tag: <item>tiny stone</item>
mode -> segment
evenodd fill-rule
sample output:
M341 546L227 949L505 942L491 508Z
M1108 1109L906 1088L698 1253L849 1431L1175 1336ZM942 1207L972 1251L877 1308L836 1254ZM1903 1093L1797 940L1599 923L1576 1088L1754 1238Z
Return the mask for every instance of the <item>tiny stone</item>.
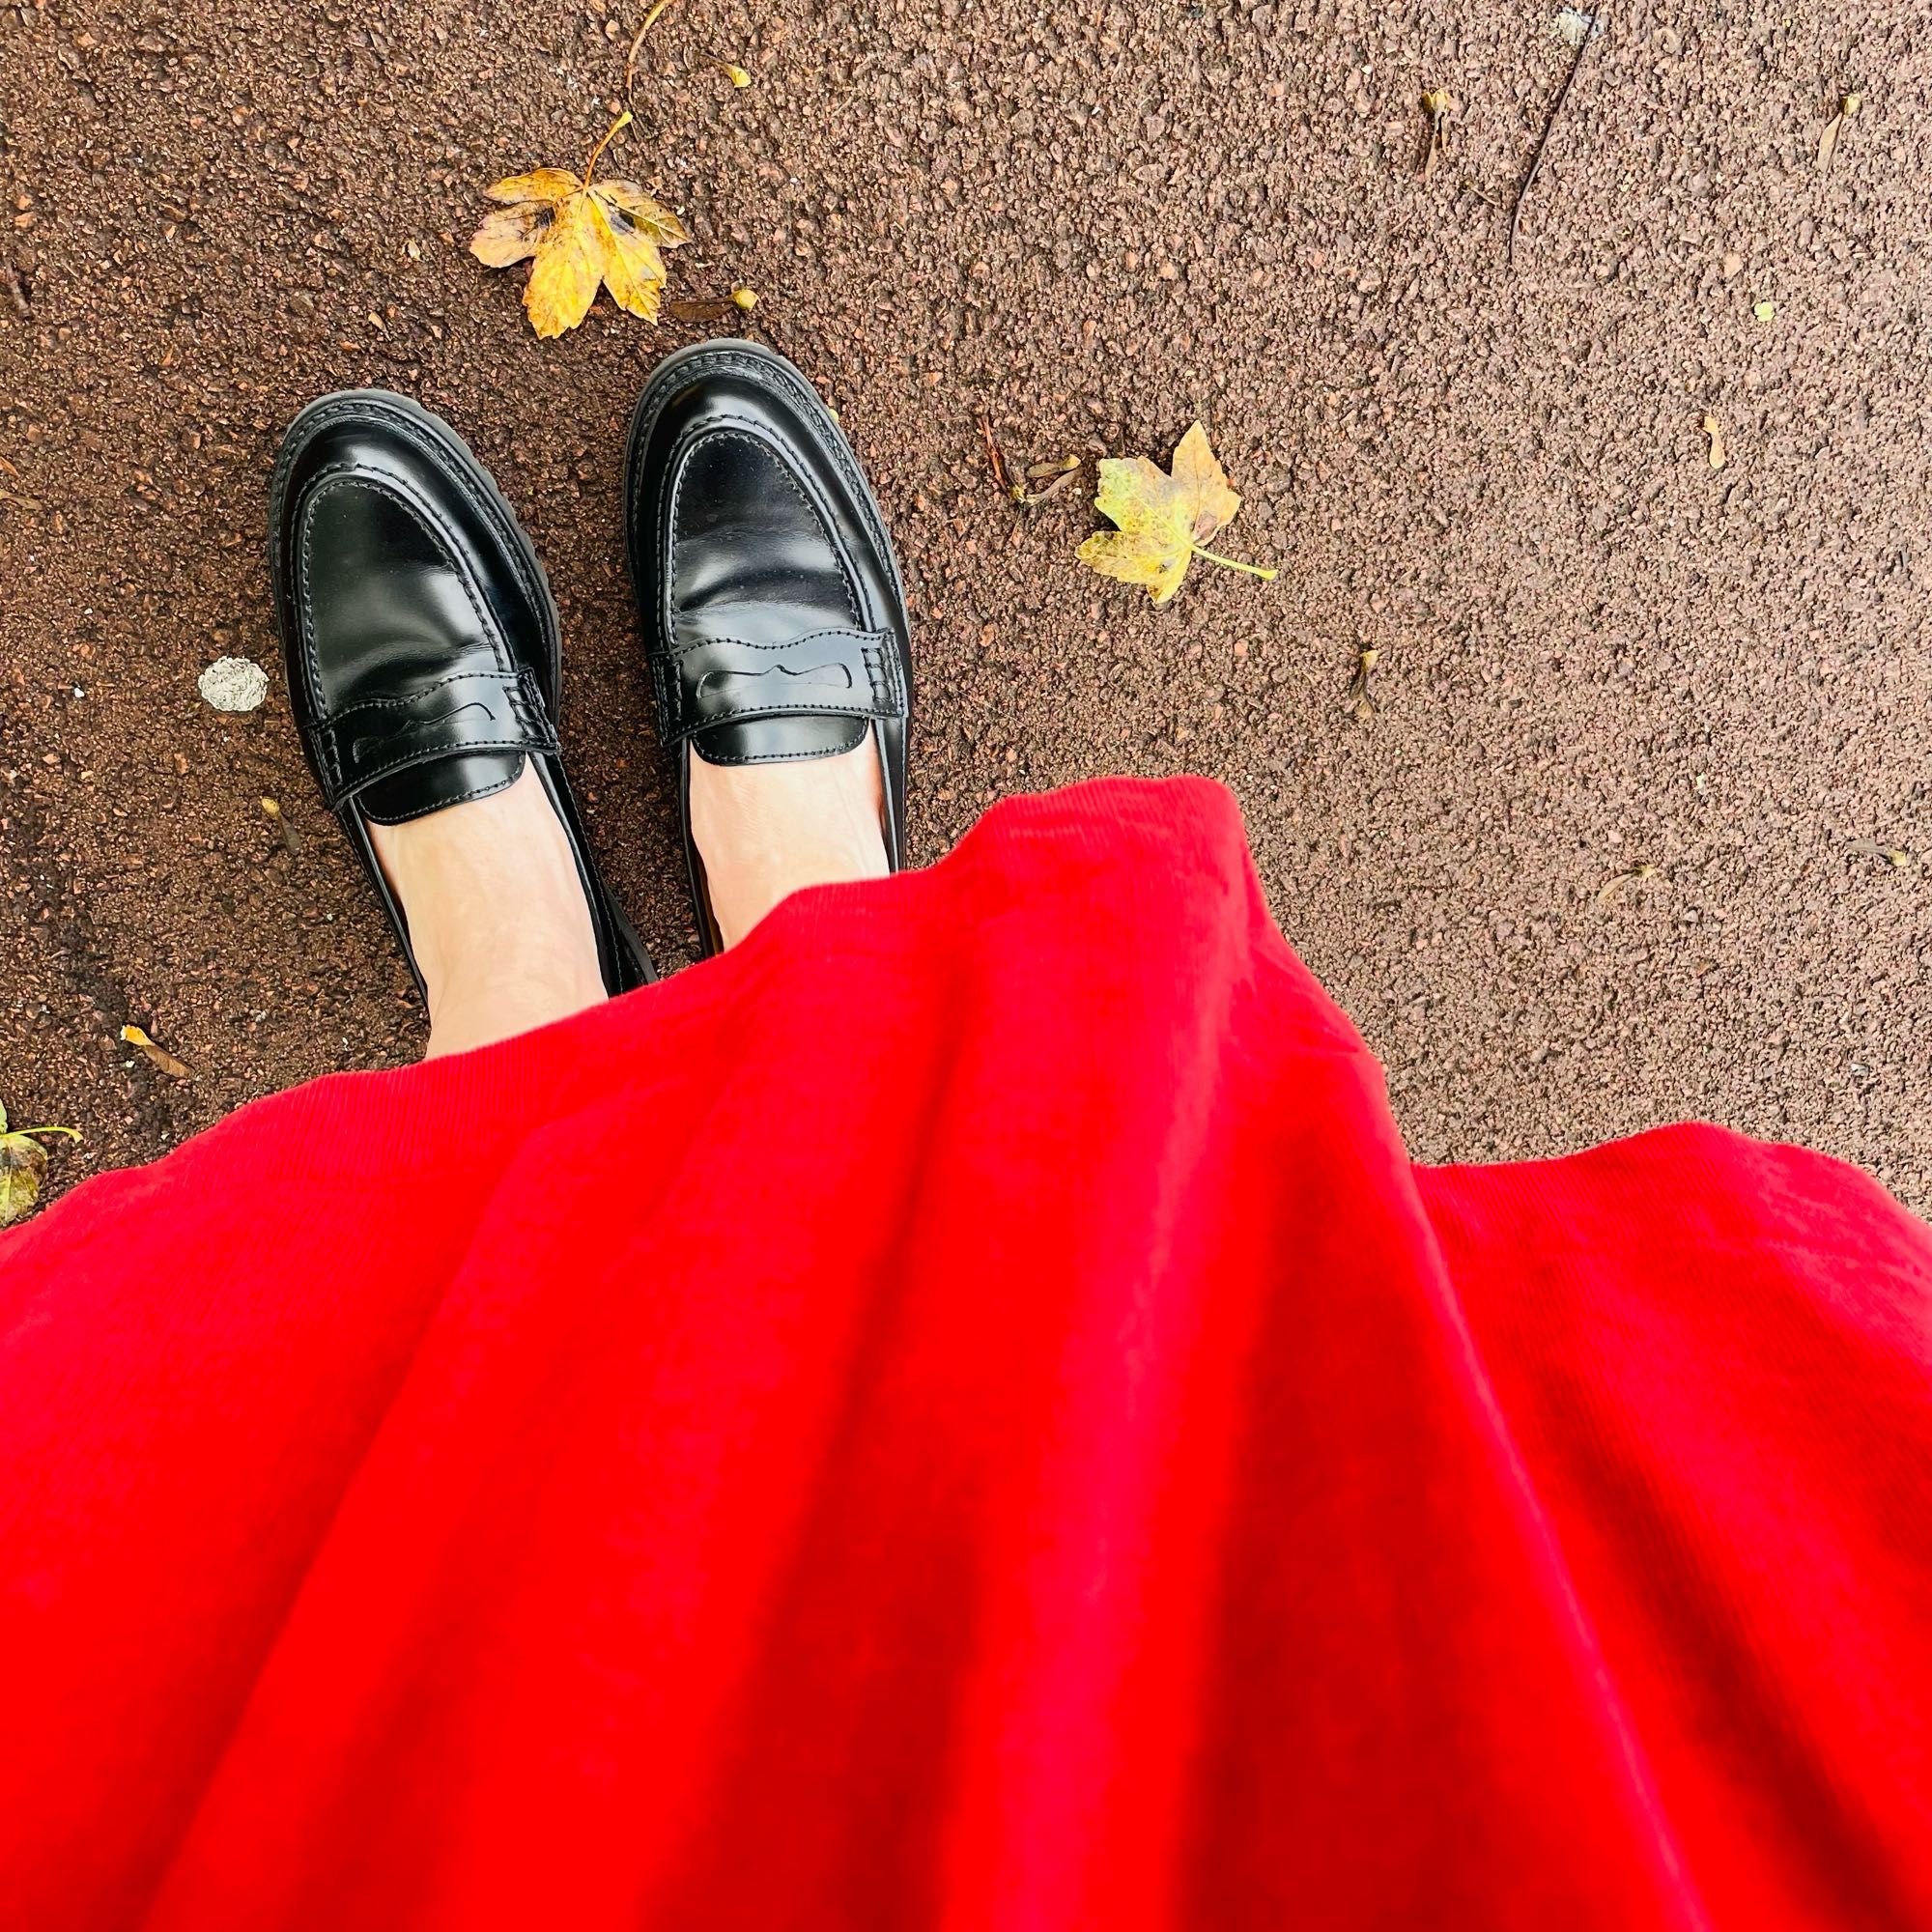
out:
M249 712L261 706L268 689L268 675L259 666L246 659L223 656L211 664L200 675L197 688L206 701L219 711L235 713Z
M1556 38L1574 49L1580 49L1586 41L1600 37L1605 30L1604 22L1594 14L1573 7L1563 7L1551 20L1551 31Z

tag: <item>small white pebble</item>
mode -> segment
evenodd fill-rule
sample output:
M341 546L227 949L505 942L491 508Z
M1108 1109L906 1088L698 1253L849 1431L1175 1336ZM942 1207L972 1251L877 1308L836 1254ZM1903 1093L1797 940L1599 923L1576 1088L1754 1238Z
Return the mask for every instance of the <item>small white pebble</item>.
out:
M1600 37L1605 30L1603 21L1596 15L1574 7L1563 7L1551 21L1551 32L1567 45L1573 48L1580 48L1586 40Z
M268 689L268 676L261 667L246 659L223 656L212 664L200 674L197 687L203 698L218 711L237 713L249 712L261 706Z

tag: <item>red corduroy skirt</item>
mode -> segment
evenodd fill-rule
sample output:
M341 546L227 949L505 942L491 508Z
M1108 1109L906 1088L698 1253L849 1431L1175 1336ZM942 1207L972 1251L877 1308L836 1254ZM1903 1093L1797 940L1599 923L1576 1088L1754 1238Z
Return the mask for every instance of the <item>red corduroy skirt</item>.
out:
M1406 1157L1376 1062L1271 927L1228 795L1206 782L1111 782L1003 806L931 871L793 898L731 954L549 1030L422 1068L331 1078L251 1106L153 1167L96 1179L0 1244L0 1923L7 1927L623 1932L1217 1932L1309 1927L1861 1927L1932 1924L1932 1239L1867 1179L1816 1155L1685 1125L1547 1164L1432 1170Z

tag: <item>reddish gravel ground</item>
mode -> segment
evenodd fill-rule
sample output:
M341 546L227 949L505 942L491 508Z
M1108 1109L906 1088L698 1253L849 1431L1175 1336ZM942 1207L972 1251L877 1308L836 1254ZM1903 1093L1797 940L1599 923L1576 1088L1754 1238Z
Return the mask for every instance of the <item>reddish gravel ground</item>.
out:
M611 157L685 213L698 241L673 261L674 297L758 289L753 327L825 386L875 477L912 579L923 677L915 748L917 853L935 858L992 798L1108 771L1212 773L1238 792L1282 926L1381 1054L1413 1151L1434 1160L1548 1154L1690 1114L1811 1144L1863 1165L1922 1211L1932 1198L1932 657L1925 651L1932 46L1903 3L1616 7L1580 71L1505 270L1506 210L1569 60L1542 0L1459 7L983 0L679 0L646 41L640 121ZM701 331L598 311L562 342L533 340L507 275L464 254L484 182L539 163L574 164L603 125L639 9L313 5L45 3L0 9L0 810L9 915L0 930L0 1095L15 1116L82 1126L53 1183L155 1154L250 1097L324 1071L411 1059L423 1025L371 897L311 794L283 695L262 557L265 486L281 424L328 387L387 384L443 412L490 463L544 552L566 613L568 753L610 871L668 970L692 944L619 552L621 426L652 360ZM1248 501L1226 547L1283 566L1271 587L1201 566L1166 611L1076 566L1091 484L1023 514L991 486L980 414L1016 464L1093 448L1164 455L1198 414ZM260 712L220 717L195 692L203 666L232 652L271 668ZM1454 151L1427 183L1418 172L1425 88L1455 95ZM172 1082L115 1039L131 1018L193 1066ZM1844 91L1863 97L1826 173L1818 134ZM1350 673L1372 645L1374 715L1350 715ZM284 851L262 797L283 800L301 850ZM1699 422L1710 412L1730 452L1714 471ZM756 83L737 92L704 55L742 62Z

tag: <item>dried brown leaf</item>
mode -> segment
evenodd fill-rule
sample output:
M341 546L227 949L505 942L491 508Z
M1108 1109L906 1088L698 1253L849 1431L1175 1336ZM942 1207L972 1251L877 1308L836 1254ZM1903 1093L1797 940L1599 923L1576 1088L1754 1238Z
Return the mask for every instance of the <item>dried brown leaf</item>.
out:
M140 1027L129 1024L121 1028L120 1038L133 1046L162 1072L172 1078L183 1079L191 1077L190 1068L177 1057L156 1043Z
M1660 869L1655 864L1641 863L1612 876L1596 894L1598 904L1605 904L1625 886L1634 881L1654 879L1660 875Z
M1853 854L1881 860L1894 868L1902 869L1911 864L1911 854L1902 848L1887 847L1870 838L1859 838L1849 842L1846 849Z
M1829 169L1835 153L1845 123L1857 115L1861 104L1861 96L1857 93L1849 93L1841 97L1837 111L1827 124L1820 136L1817 153L1817 163L1821 173Z

